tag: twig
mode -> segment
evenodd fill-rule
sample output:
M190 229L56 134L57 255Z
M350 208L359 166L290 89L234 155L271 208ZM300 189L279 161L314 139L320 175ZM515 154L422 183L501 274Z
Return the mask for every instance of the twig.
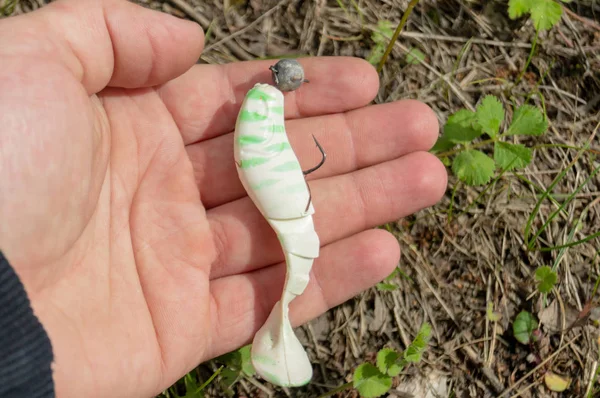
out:
M497 377L494 373L492 369L484 364L477 353L473 349L470 345L466 345L461 347L461 349L467 356L472 362L479 366L484 376L487 378L495 392L498 393L502 392L505 388L501 381ZM468 331L464 331L464 337L468 340L472 340L472 334Z
M285 1L280 1L278 4L274 6L251 23L245 27L227 36L222 38L218 41L204 48L204 52L207 52L219 45L223 44L236 37L242 34L251 29L259 23L265 18L272 14L277 10L283 5L289 3L289 0Z
M204 16L198 12L184 0L168 0L183 11L191 18L201 25L204 30L206 31L210 25L210 21ZM238 58L244 60L250 60L255 58L247 52L234 42L228 42L226 45L229 50ZM226 35L221 31L217 25L213 25L212 30L214 36L220 39L225 39Z
M595 381L595 378L598 367L598 361L594 361L591 370L588 384L586 389L585 396L589 397Z
M584 24L589 26L599 31L600 31L600 25L594 21L587 18L581 16L572 11L566 7L563 6L563 10L572 17L580 21Z
M468 38L453 36L437 35L406 31L400 34L400 36L410 38L431 40L440 41L444 41L464 43L469 42L475 44L488 45L498 47L504 47L529 49L533 46L529 43L517 42L506 42L495 40L472 38Z
M328 377L323 359L322 354L320 350L320 346L317 340L311 323L308 323L307 326L308 331L314 347L316 355L319 361L320 369L322 374L323 380L327 383L329 382Z
M273 397L274 393L273 391L258 381L256 378L252 377L246 377L245 380L240 380L240 382L242 382L246 381L258 388L268 395L268 397Z
M483 364L478 356L469 346L465 346L460 349L469 357L469 359L473 362L480 367L483 375L487 378L495 392L498 393L502 392L505 388L501 382L496 376L491 368Z
M335 394L346 390L347 389L351 388L353 386L353 382L348 382L334 389L319 396L318 398L324 398L329 397Z
M501 398L507 395L511 391L515 389L518 385L524 381L541 368L548 362L556 356L563 350L568 347L577 339L582 336L581 334L570 340L570 341L544 360L538 365L520 379L512 386L503 391L497 398Z
M452 91L461 101L466 108L472 111L475 111L475 107L471 103L465 96L462 91L452 82L450 80L447 76L440 73L432 66L424 60L419 60L419 63L434 74L441 80L442 80L449 86ZM408 53L410 50L399 42L396 42L395 45L399 47L403 52Z

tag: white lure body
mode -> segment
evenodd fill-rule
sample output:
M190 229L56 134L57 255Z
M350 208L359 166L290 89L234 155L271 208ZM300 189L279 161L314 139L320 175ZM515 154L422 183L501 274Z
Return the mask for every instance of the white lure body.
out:
M314 259L319 256L320 241L314 229L312 216L314 209L310 200L310 193L298 160L290 145L284 126L283 93L275 87L267 84L257 84L247 93L238 116L235 131L234 155L239 177L249 196L277 234L285 255L287 270L284 288L281 298L275 305L266 322L254 336L251 355L253 365L259 375L271 383L281 386L299 386L307 384L312 377L312 366L304 349L294 333L288 317L288 307L290 302L304 291L309 281L309 275Z

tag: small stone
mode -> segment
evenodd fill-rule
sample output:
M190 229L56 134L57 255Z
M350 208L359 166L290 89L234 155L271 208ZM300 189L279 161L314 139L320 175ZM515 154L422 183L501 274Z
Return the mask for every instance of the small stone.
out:
M284 91L293 91L299 88L304 81L305 83L304 75L304 71L300 63L294 59L282 59L269 68L272 72L273 81L279 90Z

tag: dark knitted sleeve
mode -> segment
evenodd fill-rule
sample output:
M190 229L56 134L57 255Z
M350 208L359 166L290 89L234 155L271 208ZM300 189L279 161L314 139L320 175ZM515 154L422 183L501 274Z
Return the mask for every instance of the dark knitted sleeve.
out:
M24 287L12 267L0 252L0 398L50 398L55 396L51 365L53 358L53 354L50 340L42 325L34 314Z

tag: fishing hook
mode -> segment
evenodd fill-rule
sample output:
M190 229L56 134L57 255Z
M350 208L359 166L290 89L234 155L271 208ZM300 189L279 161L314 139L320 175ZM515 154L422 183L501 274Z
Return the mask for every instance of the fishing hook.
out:
M313 138L314 140L316 145L320 151L322 155L322 158L318 165L312 168L305 171L302 172L305 176L310 174L318 170L324 163L326 159L326 154L324 150L313 134Z
M326 159L326 154L324 150L313 134L313 138L316 144L322 155L322 158L319 164L317 166L302 172L306 176L322 167ZM312 198L312 196L309 184L306 182L307 187L309 192L309 197L307 205L305 212L307 212L310 206Z

